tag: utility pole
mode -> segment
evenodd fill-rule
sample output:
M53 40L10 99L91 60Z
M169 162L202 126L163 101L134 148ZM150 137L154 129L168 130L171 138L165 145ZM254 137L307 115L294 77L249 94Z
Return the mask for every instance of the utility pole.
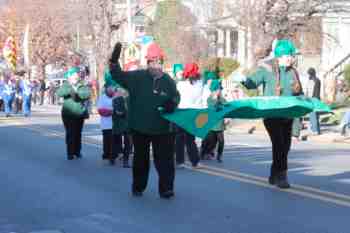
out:
M132 29L132 24L131 7L131 0L127 0L127 22L128 26L127 24L128 32L127 31L128 35L128 44L131 44L133 40Z

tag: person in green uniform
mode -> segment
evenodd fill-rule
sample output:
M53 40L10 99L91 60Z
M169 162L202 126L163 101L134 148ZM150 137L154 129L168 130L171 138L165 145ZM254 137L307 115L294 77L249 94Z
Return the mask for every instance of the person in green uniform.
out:
M66 135L65 134L65 139L67 147L67 159L72 161L75 157L78 158L82 158L81 149L81 137L84 121L88 116L87 102L90 96L90 90L84 83L79 76L79 68L73 67L66 72L64 76L67 80L63 84L57 91L57 95L63 98L64 100L61 113Z
M263 87L263 96L289 96L300 95L302 92L301 84L299 78L298 73L293 66L293 57L296 53L296 49L293 43L289 40L278 40L274 50L274 59L260 63L255 71L246 77L242 75L237 75L233 77L234 80L239 81L246 87L249 89L255 89L261 86ZM269 183L283 189L289 188L290 186L287 176L288 164L288 155L291 144L293 118L274 118L272 119L264 119L264 124L272 143L272 154L273 160L269 179Z
M210 154L214 151L217 145L217 154L216 158L219 163L223 162L222 161L222 157L224 149L224 140L225 120L223 119L213 128L212 128L206 137L202 142L201 149L201 158L206 158L205 156ZM208 107L218 109L222 108L222 105L227 102L222 95L222 86L220 80L212 80L210 85L210 89L211 93L207 100Z
M123 154L122 161L123 159L123 168L130 168L129 161L129 156L132 150L132 140L131 136L129 132L128 116L129 100L129 95L126 90L117 85L117 90L112 102L113 108L113 112L112 116L113 122L113 135L116 135L118 139L118 143L114 145L117 152Z
M173 67L173 78L175 81L176 82L182 81L183 80L183 76L184 68L183 64L174 64Z
M168 199L174 197L174 183L175 175L174 152L174 140L175 138L172 125L161 117L162 112L171 113L176 109L179 101L179 97L174 80L162 70L162 66L164 58L164 54L158 45L152 44L148 47L146 59L147 59L147 69L127 72L123 72L118 62L122 47L120 43L116 43L110 61L110 69L112 77L115 81L129 92L129 100L130 102L128 114L129 120L129 127L131 131L134 147L134 155L132 169L133 173L132 194L141 197L147 186L150 166L150 146L152 145L155 167L159 176L159 197Z

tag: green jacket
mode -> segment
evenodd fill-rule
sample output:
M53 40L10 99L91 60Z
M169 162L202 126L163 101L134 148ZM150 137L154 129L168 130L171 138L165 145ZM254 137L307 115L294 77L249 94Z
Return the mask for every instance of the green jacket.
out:
M87 118L88 116L88 112L86 104L87 101L90 97L91 93L89 87L80 82L76 85L76 89L74 90L73 86L68 83L69 82L64 82L62 86L57 90L57 94L59 97L63 97L64 99L62 110L62 116L66 117L77 118L77 119L82 118Z
M154 79L148 70L141 70L126 72L122 71L119 65L114 65L111 69L111 73L112 77L115 81L129 92L130 103L129 108L129 129L145 134L154 135L166 134L172 132L173 128L169 122L161 117L161 113L159 109L161 107L168 101L173 101L177 104L179 103L180 97L177 91L175 82L171 78L169 75L165 74L158 80L154 83Z
M210 97L207 100L208 108L220 108L220 106L228 102L222 97L218 99L214 99L212 96L208 96ZM222 119L210 130L215 132L220 131L224 131L225 129L224 119Z
M129 102L129 97L120 97L122 98L125 110L125 115L119 115L117 111L118 99L119 98L114 98L113 101L113 112L112 116L113 126L112 125L113 134L117 135L125 133L129 131L129 115L128 111L130 103Z
M256 89L262 86L263 88L263 96L275 96L276 94L277 77L276 72L272 71L272 65L262 65L257 68L256 71L249 75L248 74L247 80L242 84L248 89ZM301 94L302 90L298 93L295 93L294 89L295 81L296 83L294 71L290 69L286 70L285 68L279 67L280 73L280 78L281 96L292 96ZM301 87L299 80L300 90Z

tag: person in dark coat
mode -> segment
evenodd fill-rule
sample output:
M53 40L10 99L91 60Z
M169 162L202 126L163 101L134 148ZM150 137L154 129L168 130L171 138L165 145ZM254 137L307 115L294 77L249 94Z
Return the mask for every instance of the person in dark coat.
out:
M316 76L316 71L314 68L310 68L308 69L309 81L307 87L307 96L315 98L320 99L321 83L320 79ZM313 112L308 116L310 116L310 120L311 128L312 133L316 135L320 135L321 134L319 120L319 115L317 112Z
M117 43L112 54L110 62L110 70L113 80L128 91L130 100L129 117L129 126L132 135L134 147L134 155L132 168L133 172L132 195L141 197L147 186L150 166L150 147L152 144L154 163L159 176L159 197L168 199L174 196L175 163L174 152L175 148L173 126L167 121L160 116L162 112L173 112L176 108L179 102L179 97L174 80L167 74L163 72L162 67L164 58L164 54L158 45L154 44L149 46L146 57L148 66L146 70L138 70L126 72L122 71L118 61L121 53L121 44Z

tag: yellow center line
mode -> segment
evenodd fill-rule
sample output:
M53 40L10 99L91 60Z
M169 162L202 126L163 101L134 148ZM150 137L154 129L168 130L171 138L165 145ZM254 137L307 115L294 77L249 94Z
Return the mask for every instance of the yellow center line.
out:
M304 191L294 188L296 186L292 186L292 188L288 189L279 189L276 187L269 184L265 181L252 180L252 179L221 173L203 169L199 169L195 171L202 173L214 176L225 178L231 180L238 181L243 183L252 184L258 186L275 190L282 192L290 193L293 194L304 197L321 201L338 205L346 207L350 207L350 202L345 200L339 199L332 197L328 196L324 196L320 194L311 193L311 192Z

